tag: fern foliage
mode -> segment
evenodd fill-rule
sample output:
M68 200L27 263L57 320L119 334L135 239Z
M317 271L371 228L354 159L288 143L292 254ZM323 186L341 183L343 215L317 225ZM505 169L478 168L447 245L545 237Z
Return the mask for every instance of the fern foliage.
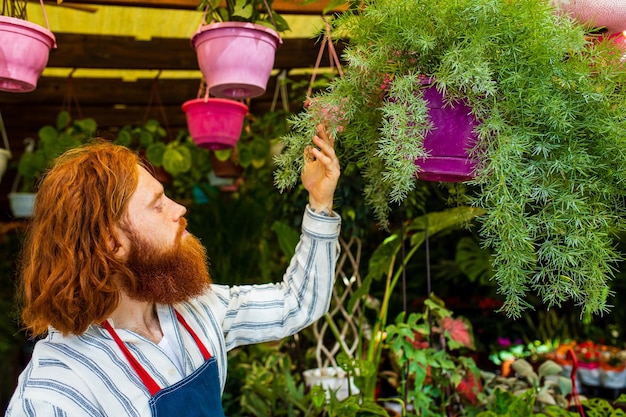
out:
M476 130L478 141L471 154L479 160L469 197L475 206L485 209L480 232L484 246L492 249L494 276L506 298L504 308L511 317L519 317L529 305L524 299L529 290L539 295L549 309L571 299L581 307L582 313L602 313L608 310L607 299L611 294L609 282L621 256L615 249L614 236L624 230L626 177L626 64L621 59L623 53L611 42L602 40L566 15L556 13L547 0L367 0L332 20L335 38L344 37L350 42L344 53L344 76L335 78L327 90L314 97L315 104L292 119L292 132L284 140L288 149L279 157L275 181L279 188L291 187L297 180L302 166L303 149L310 143L317 124L324 121L336 138L341 165L353 167L364 178L364 195L380 224L385 225L391 209L400 204L417 183L415 158L427 156L422 139L433 128L422 93L430 81L451 102L464 99L480 122Z

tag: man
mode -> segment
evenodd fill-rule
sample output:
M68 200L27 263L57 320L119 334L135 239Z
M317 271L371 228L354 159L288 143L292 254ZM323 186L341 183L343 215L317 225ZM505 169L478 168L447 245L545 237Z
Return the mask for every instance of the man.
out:
M237 346L283 338L308 326L327 311L332 290L340 220L332 210L333 197L340 172L332 141L321 125L306 155L302 181L310 196L304 215L300 242L281 283L230 287L210 283L205 252L199 241L185 230L185 208L164 196L162 185L150 175L131 151L102 141L72 150L61 156L41 184L21 261L23 310L22 317L27 328L34 336L46 336L36 343L31 360L20 377L6 416L222 416L221 395L226 379L227 351Z

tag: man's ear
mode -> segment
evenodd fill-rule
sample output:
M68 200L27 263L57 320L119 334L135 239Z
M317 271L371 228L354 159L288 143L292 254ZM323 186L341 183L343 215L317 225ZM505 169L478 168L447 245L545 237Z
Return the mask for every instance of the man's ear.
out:
M125 259L128 253L130 242L130 240L127 233L118 226L114 226L113 230L108 231L107 242L109 249L113 251L115 257L121 260Z

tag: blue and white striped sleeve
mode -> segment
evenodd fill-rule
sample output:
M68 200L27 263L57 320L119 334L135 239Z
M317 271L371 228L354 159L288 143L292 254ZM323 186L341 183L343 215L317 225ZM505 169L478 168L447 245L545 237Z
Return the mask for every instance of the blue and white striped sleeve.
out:
M223 328L227 350L237 346L280 339L298 332L315 321L328 311L331 298L337 257L339 253L338 239L341 221L339 216L335 213L331 216L315 213L307 207L303 218L301 238L281 283L226 287L216 287L216 294L226 308L223 320Z

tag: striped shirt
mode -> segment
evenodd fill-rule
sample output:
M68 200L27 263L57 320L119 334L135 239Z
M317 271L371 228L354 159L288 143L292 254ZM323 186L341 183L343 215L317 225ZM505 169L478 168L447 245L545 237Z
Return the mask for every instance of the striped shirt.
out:
M218 362L221 390L225 387L228 351L238 346L280 339L298 332L322 316L329 309L338 247L340 220L338 216L330 217L314 213L307 207L303 220L301 237L282 282L269 284L230 286L212 284L207 293L190 301L171 306L159 304L157 311L163 333L168 335L169 342L182 353L183 376L171 357L156 344L133 332L121 329L116 330L122 340L146 370L162 388L174 384L197 369L205 360L190 334L177 323L174 308L183 316ZM27 416L150 416L148 401L151 395L106 330L101 325L91 325L84 334L65 336L51 328L46 338L36 343L30 362L20 376L17 387L6 412L6 417Z

